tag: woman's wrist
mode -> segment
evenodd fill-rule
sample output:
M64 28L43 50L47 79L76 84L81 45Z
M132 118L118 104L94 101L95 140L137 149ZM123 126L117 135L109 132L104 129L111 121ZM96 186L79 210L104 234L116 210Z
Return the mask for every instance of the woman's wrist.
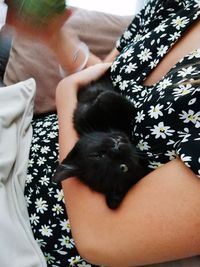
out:
M90 52L88 47L85 43L81 42L71 29L66 26L62 28L56 33L54 35L51 39L48 45L53 50L56 55L61 67L61 74L64 78L65 76L71 73L77 72L81 70L86 67L88 60L90 56Z
M90 52L88 47L85 43L81 42L79 42L79 43L72 53L72 63L75 65L77 65L77 61L78 61L78 65L76 69L74 69L74 72L78 72L82 70L86 67L90 56ZM59 70L62 77L66 77L67 76L67 72L65 71L61 65L59 65ZM82 54L81 57L81 61L80 58L80 54Z

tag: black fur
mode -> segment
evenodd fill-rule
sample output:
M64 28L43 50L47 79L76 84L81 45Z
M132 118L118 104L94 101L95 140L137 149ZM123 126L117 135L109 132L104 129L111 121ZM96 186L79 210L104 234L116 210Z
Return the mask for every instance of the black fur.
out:
M89 86L80 90L78 96L78 104L74 114L74 126L80 136L79 140L71 151L58 167L53 178L53 182L59 182L69 177L76 176L83 182L95 190L104 194L106 198L107 205L113 210L118 207L130 187L143 177L147 173L146 162L138 154L134 146L130 141L131 128L131 124L135 111L133 104L124 97L114 91L108 73L98 81L93 83Z

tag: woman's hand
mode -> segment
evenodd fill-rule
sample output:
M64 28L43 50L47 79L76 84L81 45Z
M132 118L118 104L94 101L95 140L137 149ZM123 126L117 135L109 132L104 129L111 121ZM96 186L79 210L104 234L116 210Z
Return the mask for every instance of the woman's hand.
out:
M85 86L93 81L98 80L108 69L111 65L112 63L108 62L110 63L99 63L95 65L89 67L79 72L73 74L63 79L58 86L58 89L57 87L58 95L61 88L65 88L67 90L73 87L74 90L78 91L81 87Z
M94 65L87 68L79 72L70 75L62 80L58 85L56 89L56 101L57 109L62 111L61 104L62 103L64 104L63 105L68 107L68 110L71 106L72 112L71 110L72 113L76 105L77 99L77 94L78 90L84 86L85 86L93 81L98 80L108 69L111 65L111 63L100 63L95 65Z

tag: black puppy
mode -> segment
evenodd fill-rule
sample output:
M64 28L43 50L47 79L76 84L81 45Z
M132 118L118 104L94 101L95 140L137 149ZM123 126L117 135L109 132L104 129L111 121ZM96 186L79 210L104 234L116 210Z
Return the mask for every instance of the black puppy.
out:
M76 176L92 189L102 193L106 196L107 205L113 210L118 207L130 187L147 174L146 161L139 156L135 147L131 142L131 126L135 113L135 109L132 103L123 96L115 92L108 73L102 77L102 78L79 91L78 98L78 104L74 114L74 127L80 136L79 140L71 151L57 168L53 178L53 182L59 182L69 177Z

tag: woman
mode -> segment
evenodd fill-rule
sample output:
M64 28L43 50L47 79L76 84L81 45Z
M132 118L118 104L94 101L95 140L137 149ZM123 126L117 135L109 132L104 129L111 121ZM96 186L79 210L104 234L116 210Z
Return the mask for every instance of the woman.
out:
M200 182L197 176L200 174L199 157L199 126L200 114L198 104L199 100L200 54L200 10L199 1L170 1L152 0L135 19L118 44L119 54L116 50L111 54L117 57L111 67L111 76L117 90L124 94L132 100L138 110L134 123L133 136L137 146L148 156L150 168L157 168L144 178L130 190L119 209L114 212L107 208L101 195L90 191L87 187L74 178L64 181L62 185L66 201L67 212L70 220L74 239L77 247L81 255L90 262L110 266L135 266L167 261L198 255L200 251L199 219L200 189ZM73 146L77 138L71 120L72 114L76 104L76 94L79 87L102 75L110 64L91 67L62 81L57 87L57 102L59 125L60 159L64 158ZM107 59L112 61L112 56ZM71 137L66 139L66 135Z
M72 75L65 79L58 85L56 97L59 125L59 151L60 161L70 151L78 137L73 128L71 119L77 100L76 96L80 86L98 78L111 66L111 77L117 90L124 94L132 100L138 110L134 122L133 136L136 141L138 147L149 159L149 166L153 171L133 187L125 198L119 209L112 211L106 207L103 195L93 192L75 178L68 179L62 183L62 188L49 182L56 166L58 150L57 140L58 134L57 116L53 114L34 121L33 126L34 131L30 157L29 170L25 193L27 200L31 223L34 235L40 244L49 266L87 266L85 261L80 258L75 249L74 240L79 252L87 261L97 265L116 266L135 266L167 261L193 256L199 254L200 240L199 228L200 216L199 206L200 202L199 165L198 133L199 117L198 99L199 85L190 79L198 79L200 75L199 60L200 55L199 51L200 43L199 1L191 0L151 0L148 4L133 21L118 43L117 47L105 60L112 63L99 64ZM71 225L74 241L70 235L70 227L64 210L63 191L65 196L67 211ZM55 50L57 41L52 46Z

